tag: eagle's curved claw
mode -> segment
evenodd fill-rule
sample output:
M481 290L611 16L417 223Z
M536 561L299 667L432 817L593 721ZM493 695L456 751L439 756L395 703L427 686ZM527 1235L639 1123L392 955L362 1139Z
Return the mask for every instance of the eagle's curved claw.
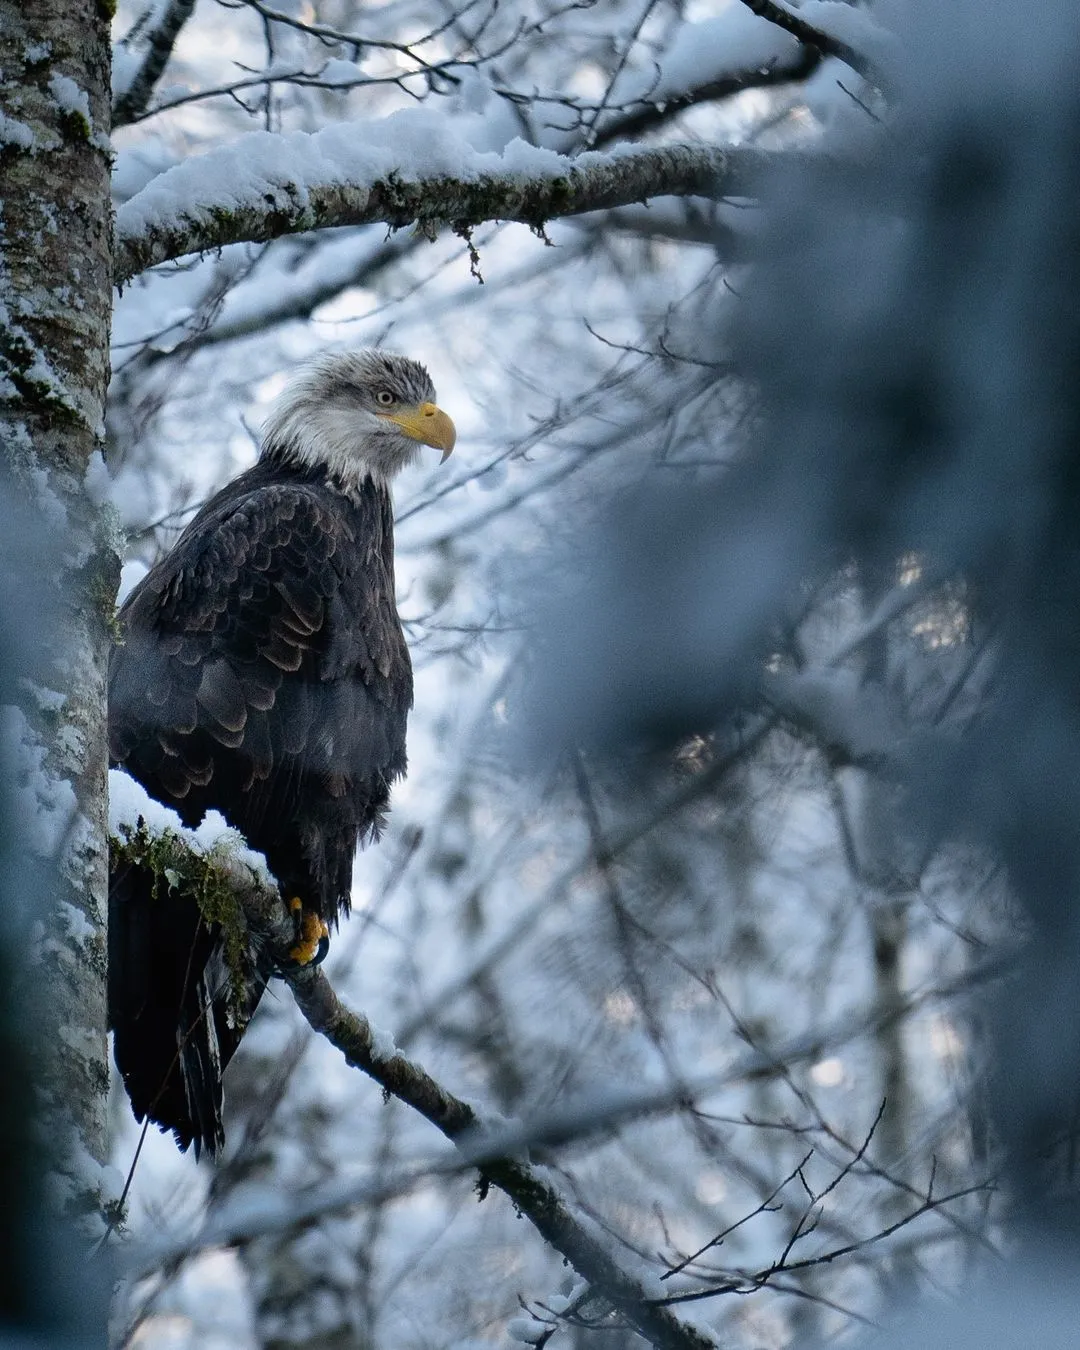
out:
M288 904L295 917L297 926L297 942L289 949L287 961L282 964L285 969L293 969L303 966L318 966L325 958L329 949L329 929L324 920L316 913L304 910L302 901L296 896Z

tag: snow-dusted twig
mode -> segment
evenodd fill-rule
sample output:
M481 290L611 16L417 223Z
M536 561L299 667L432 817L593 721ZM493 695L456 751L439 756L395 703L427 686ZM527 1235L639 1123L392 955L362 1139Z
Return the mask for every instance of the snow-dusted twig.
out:
M324 23L314 22L262 3L262 0L242 0L242 2L268 22L282 25L314 38L327 46L341 45L359 54L368 48L393 52L412 61L421 70L433 69L432 63L420 55L418 49L437 40L475 4L477 0L471 0L447 19L420 36L406 42L376 37L372 34L360 34ZM493 14L490 10L481 28L474 37L474 41L482 35Z
M146 109L156 86L167 65L180 32L194 11L196 0L170 0L160 19L147 36L147 46L137 70L114 99L112 116L114 129L137 120Z
M767 20L792 35L805 45L819 50L842 61L884 93L888 91L888 78L872 60L839 36L811 23L804 17L771 0L740 0L752 13Z
M815 47L801 47L790 60L772 62L766 66L719 74L716 78L694 84L685 90L653 99L645 98L624 108L608 106L608 116L597 126L592 145L599 148L624 140L633 140L656 130L685 110L705 104L722 102L750 89L771 89L808 80L820 64L822 53Z
M495 220L522 222L538 229L548 220L632 204L667 195L711 198L755 195L763 176L777 161L773 154L748 147L728 148L681 144L569 159L516 143L522 158L478 154L462 143L444 146L438 163L427 172L409 171L407 138L402 138L401 168L364 140L365 124L356 124L356 140L346 153L342 125L333 145L317 145L318 136L276 136L255 132L229 147L189 160L160 176L118 210L115 280L119 286L155 264L234 243L266 241L287 233L381 222L393 227L453 225L460 229Z

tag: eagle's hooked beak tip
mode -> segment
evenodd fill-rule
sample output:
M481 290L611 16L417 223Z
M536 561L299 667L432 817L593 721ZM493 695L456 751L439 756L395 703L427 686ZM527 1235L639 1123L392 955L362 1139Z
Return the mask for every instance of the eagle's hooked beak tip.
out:
M441 461L443 464L453 451L456 441L456 429L451 418L435 404L429 402L400 413L379 414L396 424L412 439L442 451Z
M441 464L446 462L452 453L456 443L456 428L451 418L435 404L427 403L420 407L420 417L426 425L426 443L441 450Z

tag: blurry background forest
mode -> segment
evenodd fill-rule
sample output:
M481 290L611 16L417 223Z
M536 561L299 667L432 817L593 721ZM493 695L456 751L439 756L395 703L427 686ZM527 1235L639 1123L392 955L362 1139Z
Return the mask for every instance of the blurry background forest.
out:
M114 75L118 205L171 165L249 130L294 131L421 106L484 151L519 139L572 156L625 143L737 144L793 153L771 205L667 198L546 226L483 225L464 237L370 227L313 232L161 266L126 287L116 310L107 461L130 546L122 592L172 541L207 493L252 460L265 409L297 362L323 348L383 344L425 361L460 432L446 468L410 471L396 488L399 600L418 675L409 767L383 841L357 858L353 917L331 946L329 979L404 1051L484 1112L522 1122L559 1191L651 1289L733 1348L802 1345L863 1329L908 1294L953 1292L999 1261L1003 1140L1031 1223L1045 1224L1069 1171L1076 1078L1077 680L1073 313L1077 23L1064 4L743 4L736 0L241 0L120 5ZM428 1125L352 1070L300 1020L285 989L264 1003L226 1080L228 1155L213 1171L151 1132L132 1178L124 1240L171 1256L121 1291L115 1343L135 1347L470 1350L516 1342L588 1350L639 1345L497 1193L484 1198ZM355 1202L232 1247L204 1236L327 1181L355 1183ZM115 1167L127 1173L140 1133L119 1090L112 1110ZM1024 944L1039 973L1003 983L1004 959Z

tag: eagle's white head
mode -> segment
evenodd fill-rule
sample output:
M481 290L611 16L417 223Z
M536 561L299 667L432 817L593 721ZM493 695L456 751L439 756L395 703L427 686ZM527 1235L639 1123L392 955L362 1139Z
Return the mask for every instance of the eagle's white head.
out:
M281 393L263 425L262 454L310 466L325 466L345 490L355 490L367 477L384 484L418 457L422 444L441 450L443 461L451 454L457 436L452 420L435 404L435 391L427 370L416 361L380 349L324 354L306 365Z

